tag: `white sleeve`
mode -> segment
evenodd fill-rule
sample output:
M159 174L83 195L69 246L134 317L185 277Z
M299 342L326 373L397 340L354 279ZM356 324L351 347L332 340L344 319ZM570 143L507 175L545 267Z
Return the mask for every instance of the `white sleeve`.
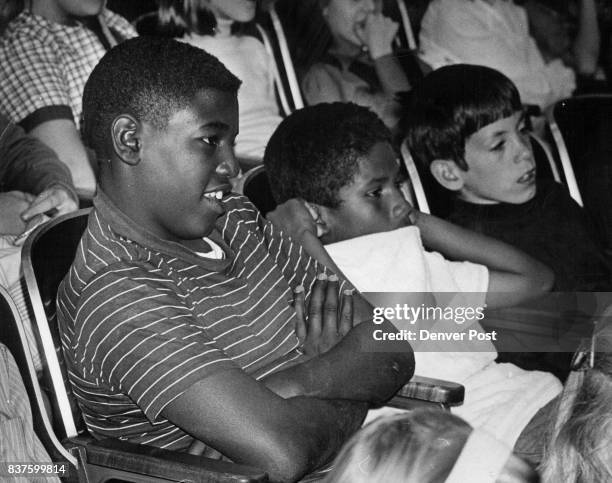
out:
M426 263L429 270L431 283L433 292L458 292L483 293L483 305L489 283L489 272L486 266L469 262L455 262L447 260L439 253L435 252L425 252Z
M424 252L418 228L411 226L396 230L368 235L328 245L325 247L329 254L340 269L356 288L362 292L430 292L431 288L428 278L428 272L425 266Z

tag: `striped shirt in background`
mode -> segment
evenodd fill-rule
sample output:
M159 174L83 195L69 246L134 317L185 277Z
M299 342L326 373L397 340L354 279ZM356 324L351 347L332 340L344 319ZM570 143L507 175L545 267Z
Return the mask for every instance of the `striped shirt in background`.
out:
M97 437L118 437L133 442L180 450L188 447L194 439L160 415L164 408L197 382L215 373L238 368L257 379L296 363L301 355L295 350L299 344L294 332L295 312L287 303L292 297L292 289L301 284L308 295L318 273L326 270L306 254L303 249L268 223L246 198L236 195L225 198L226 213L220 217L210 238L222 247L227 257L221 260L205 258L179 244L162 240L142 230L117 209L103 193L99 194L72 268L60 287L58 298L58 313L64 351L74 392L81 406L88 429Z

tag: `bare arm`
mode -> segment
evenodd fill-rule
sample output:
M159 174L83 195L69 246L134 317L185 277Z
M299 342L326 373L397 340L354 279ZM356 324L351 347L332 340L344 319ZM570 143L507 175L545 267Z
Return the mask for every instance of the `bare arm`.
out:
M398 30L398 24L380 13L374 13L369 15L362 31L358 33L363 39L368 48L370 56L373 59L376 72L383 89L385 93L392 96L398 92L410 90L410 84L402 68L397 59L393 54L391 44Z
M490 308L514 305L523 301L540 296L551 289L554 279L553 272L548 267L517 249L505 243L463 228L430 215L418 213L416 224L421 231L423 241L427 248L438 251L448 258L455 260L463 260L486 265L490 270L490 279L487 297L487 304Z
M261 468L270 474L272 481L294 481L330 460L348 438L361 425L367 409L367 403L350 401L325 400L309 397L281 398L238 369L213 375L199 382L166 407L162 415L198 439L213 447L234 461Z
M72 121L64 119L58 119L41 123L33 129L29 134L37 138L53 149L61 161L69 167L77 192L87 196L92 196L95 191L95 176L88 158L86 150L82 143L76 128Z
M388 321L377 327L369 321L358 325L332 349L323 355L275 374L266 379L264 383L272 389L292 387L295 395L302 395L328 399L347 399L366 402L370 406L378 406L390 399L398 390L410 380L414 371L414 357L410 344L398 342L395 347L391 347L392 342L376 343L372 335L374 330L379 328L388 332L397 331Z
M573 46L573 52L575 59L575 67L579 74L586 75L592 75L596 71L599 59L600 39L596 5L594 0L579 0L579 7L578 30Z

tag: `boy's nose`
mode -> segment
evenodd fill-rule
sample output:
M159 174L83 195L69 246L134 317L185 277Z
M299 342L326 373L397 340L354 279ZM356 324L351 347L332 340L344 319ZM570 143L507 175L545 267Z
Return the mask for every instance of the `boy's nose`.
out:
M223 158L217 167L216 172L218 174L230 178L237 176L239 172L239 166L232 148L226 153L224 153Z
M413 208L406 200L402 194L398 190L398 197L394 201L391 212L394 220L401 221L405 221L409 220L409 214Z
M531 148L531 140L529 136L520 137L520 135L517 139L517 149L518 149L515 161L517 164L521 163L525 161L529 161L533 162L533 156Z

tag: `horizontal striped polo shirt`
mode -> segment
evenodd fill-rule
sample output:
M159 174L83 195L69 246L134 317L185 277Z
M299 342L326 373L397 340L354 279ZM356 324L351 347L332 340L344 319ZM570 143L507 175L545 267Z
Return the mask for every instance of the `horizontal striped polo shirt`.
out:
M59 288L58 315L64 352L72 385L89 431L98 438L116 437L132 442L179 450L187 448L194 439L160 415L164 407L196 383L214 373L238 368L257 379L296 363L300 355L296 350L298 341L294 332L295 312L288 303L296 286L303 285L308 295L317 275L325 269L303 251L302 247L274 228L246 198L233 194L223 199L227 212L218 219L210 238L222 247L226 255L223 260L205 258L179 244L162 240L138 227L101 192L97 197L73 265Z

